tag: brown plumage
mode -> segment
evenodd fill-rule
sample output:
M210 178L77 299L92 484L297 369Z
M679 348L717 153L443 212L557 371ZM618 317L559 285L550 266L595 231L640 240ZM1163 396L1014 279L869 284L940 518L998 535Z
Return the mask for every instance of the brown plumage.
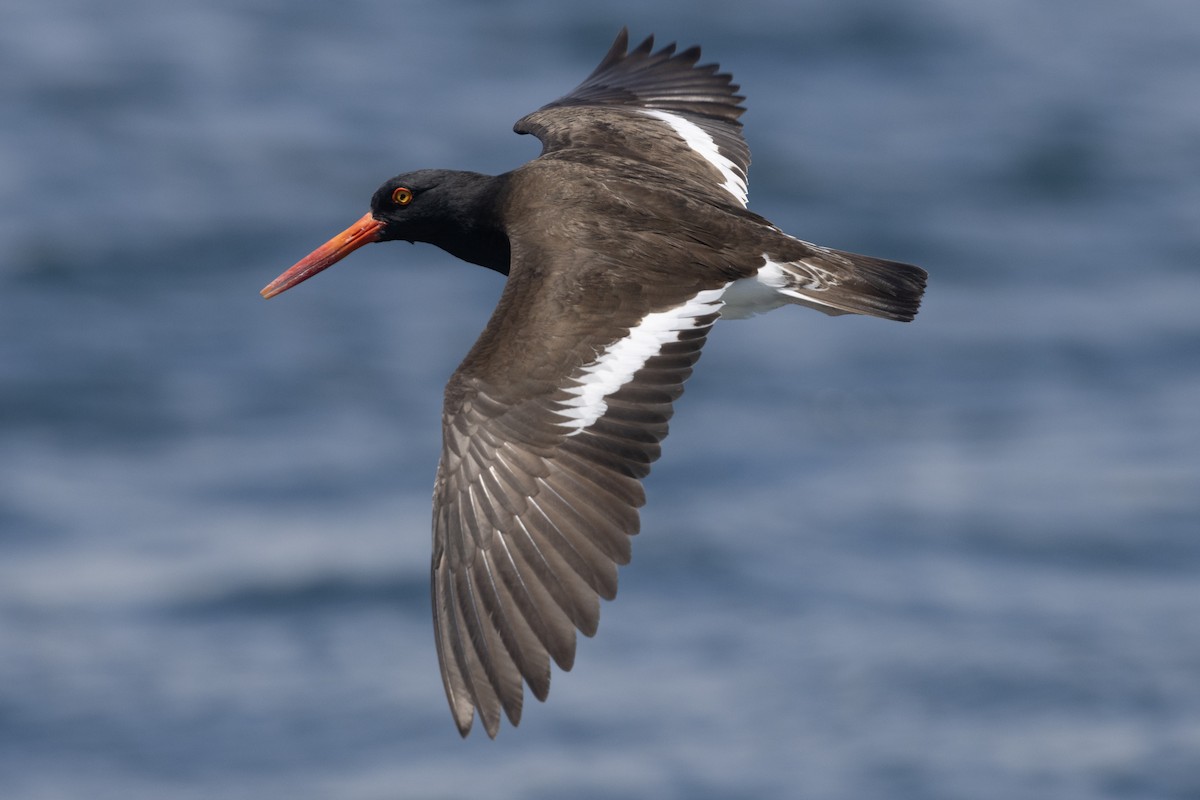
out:
M497 734L502 714L515 726L521 717L525 684L540 701L548 695L552 662L568 671L574 662L576 630L590 637L598 626L599 600L616 596L618 566L628 562L645 498L640 482L658 457L670 416L712 326L722 316L744 316L791 303L832 314L855 313L907 321L916 314L927 276L917 267L825 248L795 239L744 207L749 155L738 120L744 109L735 84L714 65L697 66L699 49L653 51L652 37L630 52L624 29L596 70L575 91L516 122L515 131L536 135L545 146L540 157L500 177L431 169L400 175L380 186L365 217L263 289L268 298L304 280L367 242L396 239L434 243L458 257L509 275L491 320L445 388L443 448L434 494L432 589L436 644L447 696L458 730L466 736L478 711L489 737Z

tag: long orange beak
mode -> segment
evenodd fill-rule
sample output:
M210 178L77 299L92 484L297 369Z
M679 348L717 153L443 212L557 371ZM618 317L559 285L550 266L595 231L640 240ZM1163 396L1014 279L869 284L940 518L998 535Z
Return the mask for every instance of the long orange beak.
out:
M260 291L263 297L269 299L304 281L339 261L355 250L367 244L378 241L384 225L369 212L343 232L337 235L286 271Z

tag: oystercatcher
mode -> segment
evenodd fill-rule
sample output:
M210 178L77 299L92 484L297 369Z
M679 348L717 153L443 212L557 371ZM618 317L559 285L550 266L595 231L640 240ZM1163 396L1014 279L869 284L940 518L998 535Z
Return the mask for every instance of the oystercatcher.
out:
M573 666L576 630L591 637L597 629L600 598L614 598L618 566L628 562L645 496L640 482L658 457L672 409L714 323L792 304L831 314L861 314L908 322L917 313L927 274L916 266L831 249L802 241L746 209L749 150L742 136L740 88L716 64L698 65L700 48L654 50L652 36L630 51L624 28L597 68L574 91L517 121L514 130L540 138L544 149L538 158L500 176L445 170L420 170L390 178L374 193L369 213L262 289L268 299L307 279L366 243L393 240L431 243L464 260L509 276L492 318L445 388L443 448L434 488L432 602L437 652L452 716L465 737L478 710L488 736L496 736L503 711L514 727L521 720L524 683L540 701L548 695L552 661L565 671Z

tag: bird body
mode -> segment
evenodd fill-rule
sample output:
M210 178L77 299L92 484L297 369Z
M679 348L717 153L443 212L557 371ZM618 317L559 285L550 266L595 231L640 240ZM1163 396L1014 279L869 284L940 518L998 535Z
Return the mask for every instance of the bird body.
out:
M699 49L653 51L652 36L632 52L624 29L598 68L572 93L519 120L514 129L542 140L541 156L499 177L450 170L423 170L394 177L377 189L367 215L262 290L270 298L370 242L392 239L426 242L509 277L491 319L445 387L443 449L434 491L432 601L439 662L453 717L465 736L477 710L489 735L496 736L502 712L516 726L521 716L524 684L542 701L549 690L551 661L566 671L573 665L576 630L591 637L597 628L600 600L616 596L618 566L628 562L645 496L640 482L658 457L670 415L712 326L721 317L743 317L791 303L832 314L858 313L907 322L917 311L927 275L918 267L821 247L792 237L745 207L749 150L741 136L738 88L713 65L697 66Z

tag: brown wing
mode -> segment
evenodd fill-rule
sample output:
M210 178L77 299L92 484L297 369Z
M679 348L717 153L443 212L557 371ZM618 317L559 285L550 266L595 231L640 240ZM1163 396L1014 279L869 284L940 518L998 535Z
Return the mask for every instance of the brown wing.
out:
M738 119L745 109L729 74L720 73L716 64L697 65L701 50L694 46L676 54L674 43L653 53L653 36L628 53L628 32L623 28L607 55L589 77L572 92L517 121L514 131L534 134L544 143L543 155L586 160L599 149L609 158L623 158L640 165L671 165L653 178L712 195L714 201L728 203L731 198L744 208L750 154Z
M644 493L640 483L659 454L673 408L719 310L724 283L712 290L685 286L616 291L612 270L585 264L544 269L520 246L514 248L514 268L490 324L447 387L443 424L444 446L435 489L432 594L438 655L449 703L459 731L466 736L477 709L489 736L496 736L502 710L514 726L520 720L525 682L539 700L548 695L551 661L567 671L573 664L576 629L590 637L598 625L599 598L612 599L617 590L617 566L630 561L630 536L637 534Z

